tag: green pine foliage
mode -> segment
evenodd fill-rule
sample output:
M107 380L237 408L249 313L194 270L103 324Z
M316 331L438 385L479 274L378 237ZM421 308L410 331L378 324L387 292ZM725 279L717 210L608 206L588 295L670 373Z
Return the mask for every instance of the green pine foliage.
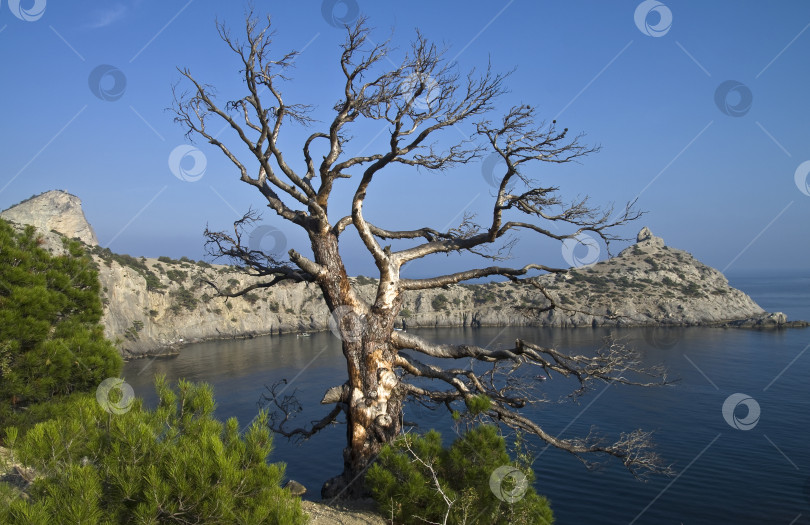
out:
M93 264L78 242L64 240L67 255L54 256L40 247L41 241L32 226L18 234L7 222L0 220L0 429L12 423L24 426L32 422L29 412L37 405L75 392L94 391L103 379L120 374L122 360L113 343L105 339L100 321L102 313L98 276Z
M77 395L64 402L63 415L36 425L16 442L11 431L7 440L17 460L35 471L38 476L27 491L28 499L22 498L8 487L0 491L0 523L51 524L56 523L109 524L304 524L307 519L301 508L299 499L280 487L284 474L284 464L267 464L272 445L266 414L261 412L242 436L236 418L223 423L213 417L215 403L211 387L180 380L175 393L161 376L155 381L160 403L155 410L146 410L136 398L128 411L117 415L108 414L92 395Z
M408 433L401 436L390 445L384 446L374 465L369 469L366 480L382 515L402 524L444 523L453 524L551 524L554 520L548 500L535 492L531 485L534 479L530 463L519 442L516 446L518 461L511 460L507 452L505 440L494 425L481 425L473 428L459 438L448 448L443 448L440 434L433 430L422 436ZM498 489L509 496L499 500L491 486L493 472L503 466L509 471L522 473L527 484L522 489L516 485L514 476L506 476Z

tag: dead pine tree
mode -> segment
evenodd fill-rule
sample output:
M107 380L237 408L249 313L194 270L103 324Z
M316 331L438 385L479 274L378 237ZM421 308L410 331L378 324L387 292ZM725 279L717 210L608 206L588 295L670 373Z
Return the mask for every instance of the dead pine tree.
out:
M546 299L546 309L564 307L533 278L543 273L567 270L540 264L511 267L497 265L515 236L537 236L562 242L586 231L607 243L616 239L611 229L639 217L629 204L612 219L613 210L590 207L587 198L565 203L555 188L534 180L531 167L541 162L568 163L595 151L555 123L538 122L533 107L519 104L496 117L495 103L504 92L508 74L497 74L490 69L461 75L440 49L418 32L400 60L394 62L390 43L373 43L365 19L346 27L346 37L337 59L343 78L328 126L311 118L311 106L289 101L282 91L298 53L272 54L270 20L250 13L246 17L245 34L236 39L223 24L217 23L218 34L238 58L245 96L224 102L218 100L214 88L195 77L189 69L181 69L183 88L175 87L173 111L190 138L203 140L222 152L238 170L242 182L254 187L279 218L302 228L310 240L310 257L292 248L284 259L250 247L244 232L258 216L252 211L236 222L233 234L206 230L207 245L213 255L229 257L250 273L267 279L240 291L220 291L221 295L236 296L285 281L316 283L341 333L349 381L330 390L327 399L336 405L326 417L307 428L287 429L283 418L274 430L288 436L310 436L345 414L347 433L343 472L323 485L322 496L360 497L364 492L364 473L382 446L401 433L403 403L407 398L451 406L484 395L492 401L487 415L498 422L535 435L546 442L582 458L601 454L618 458L633 474L668 471L651 447L650 434L639 430L621 435L617 440L556 438L520 412L539 399L534 392L541 382L514 381L499 364L538 368L539 372L575 378L579 393L600 382L652 385L666 382L659 370L641 369L635 353L615 344L590 356L570 355L521 339L508 349L490 349L467 344L434 344L414 334L393 330L405 292L433 289L480 278L499 276L536 288ZM444 232L427 226L403 230L371 222L364 213L367 193L377 177L398 166L436 173L466 165L495 153L500 168L491 207L480 226L468 218ZM364 304L347 275L339 240L348 229L354 229L376 264L379 280L372 304ZM472 269L421 279L401 278L401 270L408 262L461 251L478 255L483 263ZM351 137L352 128L373 121L386 125L384 147L373 153L359 153ZM488 373L473 372L474 367L444 368L420 362L418 355L479 361L493 365ZM281 151L280 135L290 125L312 130L297 152ZM352 185L351 207L329 219L330 196L337 185ZM451 128L464 124L475 131L469 139L456 140L461 134ZM214 132L227 124L233 139L227 144ZM413 378L430 379L431 389L413 384ZM316 160L314 150L324 153Z

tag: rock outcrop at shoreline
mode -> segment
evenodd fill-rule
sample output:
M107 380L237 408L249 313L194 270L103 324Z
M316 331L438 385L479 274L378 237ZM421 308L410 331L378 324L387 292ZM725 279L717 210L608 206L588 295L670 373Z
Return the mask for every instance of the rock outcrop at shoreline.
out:
M549 303L537 288L508 282L450 286L444 289L406 293L398 324L410 327L441 326L549 326L566 327L599 326L701 325L762 328L807 325L802 322L789 323L783 313L768 314L744 293L731 287L722 273L699 262L687 252L669 247L645 227L639 234L636 243L609 260L558 275L548 274L536 279L565 310L557 309L540 314L536 311ZM117 341L125 358L171 352L184 344L208 339L249 337L275 333L328 330L329 312L316 285L308 283L285 283L236 298L217 297L206 281L215 283L220 289L237 289L255 281L237 268L183 259L133 257L116 254L99 247L92 229L86 221L78 198L56 190L32 198L2 213L4 219L37 225L43 238L43 246L58 253L62 248L60 234L83 241L99 270L104 308L103 322L107 336ZM359 277L353 279L360 296L370 303L376 290L376 280Z

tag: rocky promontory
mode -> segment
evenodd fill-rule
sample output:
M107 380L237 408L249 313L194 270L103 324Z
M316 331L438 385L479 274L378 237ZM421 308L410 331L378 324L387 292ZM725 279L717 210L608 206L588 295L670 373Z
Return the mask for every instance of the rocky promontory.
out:
M556 326L561 327L604 326L695 326L700 325L768 328L791 326L783 313L768 314L743 292L731 287L722 273L698 261L688 253L668 246L645 227L638 235L637 242L611 259L561 274L545 274L536 280L561 308L538 313L548 302L538 288L509 282L449 286L443 289L407 292L397 325L411 327L436 326ZM307 283L284 283L234 298L219 297L207 282L214 282L218 288L236 290L255 281L237 268L188 259L148 258L117 254L99 246L91 226L86 221L78 198L63 192L53 191L34 197L0 214L5 220L37 226L44 240L42 245L58 253L62 246L60 234L83 242L99 270L104 308L103 322L107 336L118 342L124 357L164 353L191 342L217 338L239 338L275 333L316 331L328 329L329 312L316 285ZM377 281L362 276L352 279L360 297L371 302Z
M66 192L58 190L52 190L32 197L15 205L4 211L0 212L0 218L19 224L33 225L41 232L57 232L72 238L76 238L86 244L92 246L98 245L98 240L94 231L85 216L79 198Z

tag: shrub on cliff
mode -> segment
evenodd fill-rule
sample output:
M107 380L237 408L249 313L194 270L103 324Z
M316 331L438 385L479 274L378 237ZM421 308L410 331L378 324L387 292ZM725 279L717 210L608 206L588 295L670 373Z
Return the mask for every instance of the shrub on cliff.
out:
M64 415L36 425L21 439L7 439L15 460L34 470L37 476L27 491L30 499L16 498L8 488L0 491L0 523L116 523L285 524L295 525L307 522L299 500L280 487L285 465L266 463L273 444L265 414L261 412L242 436L236 418L223 423L213 418L215 404L211 388L205 384L195 384L181 380L175 393L161 377L156 382L159 399L157 409L143 409L140 400L98 399L87 394L76 396L64 405Z
M0 429L14 422L24 426L46 415L47 401L76 392L95 391L103 379L120 373L122 361L114 345L104 337L103 328L99 323L102 313L97 273L79 242L64 240L67 255L54 256L40 247L41 242L34 228L29 226L21 233L16 232L7 222L0 220Z
M411 524L436 523L463 524L552 524L554 518L547 499L537 494L532 487L533 473L524 454L518 454L518 461L511 460L507 452L505 440L493 425L481 425L470 430L460 437L448 448L443 448L440 434L433 430L423 436L407 433L400 436L393 444L384 446L374 465L370 468L366 479L382 515L391 516L396 523Z
M448 301L447 297L443 294L439 294L431 301L431 305L434 311L438 311L443 309L447 307Z

